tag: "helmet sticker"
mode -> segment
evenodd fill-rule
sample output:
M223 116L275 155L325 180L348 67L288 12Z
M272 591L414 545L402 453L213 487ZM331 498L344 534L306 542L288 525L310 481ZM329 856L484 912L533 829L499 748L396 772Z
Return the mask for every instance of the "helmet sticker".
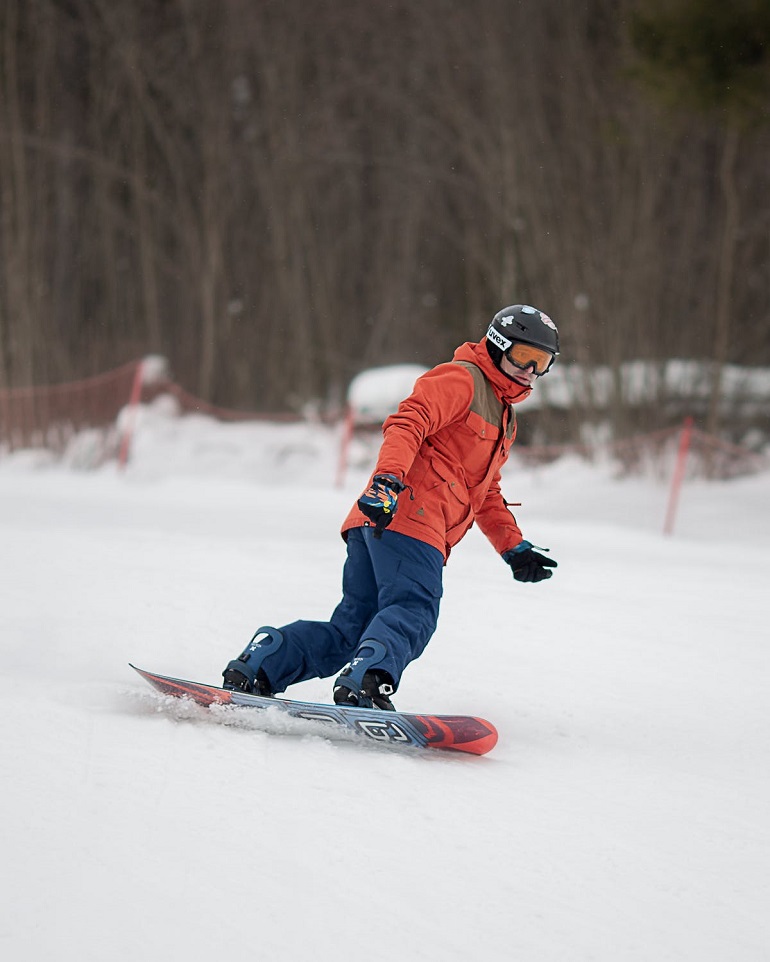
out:
M541 311L540 316L543 323L552 330L557 331L556 326L552 320L548 315Z

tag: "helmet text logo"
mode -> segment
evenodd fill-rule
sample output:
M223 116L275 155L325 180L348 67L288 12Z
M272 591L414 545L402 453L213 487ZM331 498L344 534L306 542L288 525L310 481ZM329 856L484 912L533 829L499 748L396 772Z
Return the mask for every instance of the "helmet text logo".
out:
M494 344L502 350L507 351L513 343L505 337L491 324L487 332L487 338Z

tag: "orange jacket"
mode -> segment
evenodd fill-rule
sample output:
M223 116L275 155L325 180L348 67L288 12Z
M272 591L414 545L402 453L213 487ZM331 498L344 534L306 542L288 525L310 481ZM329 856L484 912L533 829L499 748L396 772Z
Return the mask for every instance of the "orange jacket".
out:
M500 490L500 469L506 460L517 429L511 405L527 398L532 390L512 382L492 364L483 339L477 343L467 342L456 350L452 362L440 364L417 379L413 392L383 424L384 437L374 474L387 473L400 477L413 491L413 499L408 489L402 492L389 530L402 533L438 548L445 558L476 521L499 554L517 545L523 538L515 519L506 506ZM370 523L355 504L344 522L341 532Z

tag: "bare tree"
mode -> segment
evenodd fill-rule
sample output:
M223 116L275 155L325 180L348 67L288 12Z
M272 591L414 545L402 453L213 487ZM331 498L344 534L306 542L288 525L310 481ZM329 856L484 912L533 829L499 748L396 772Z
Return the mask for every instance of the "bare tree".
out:
M641 47L628 26L641 8L637 0L594 0L581 4L391 0L387 5L354 0L6 0L0 17L0 386L83 376L153 351L166 354L177 377L192 390L221 405L276 410L335 402L357 370L377 363L445 360L459 339L481 336L487 318L505 303L530 300L552 313L563 333L563 359L611 373L610 415L617 435L682 416L660 375L670 357L696 356L716 364L770 361L767 203L747 200L768 197L767 129L727 124L684 104L674 115L635 82ZM531 421L541 437L572 439L592 418L606 418L605 399L591 394L592 380L573 378L573 410L544 412ZM636 404L629 387L628 366L639 359L650 365L649 406ZM676 0L672 8L709 6L713 0ZM729 323L736 315L752 319L738 335ZM742 17L721 5L730 25Z

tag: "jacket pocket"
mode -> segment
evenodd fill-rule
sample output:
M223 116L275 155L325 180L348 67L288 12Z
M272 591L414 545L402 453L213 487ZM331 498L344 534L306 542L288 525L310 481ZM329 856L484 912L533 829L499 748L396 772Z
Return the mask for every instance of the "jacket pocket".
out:
M456 543L465 531L471 526L473 519L473 513L468 489L465 482L456 477L453 473L444 463L437 459L431 459L430 472L438 480L433 490L437 498L440 512L443 519L447 542L451 545Z
M465 422L465 426L478 438L494 445L500 433L500 428L487 421L478 413L471 411L467 416Z

